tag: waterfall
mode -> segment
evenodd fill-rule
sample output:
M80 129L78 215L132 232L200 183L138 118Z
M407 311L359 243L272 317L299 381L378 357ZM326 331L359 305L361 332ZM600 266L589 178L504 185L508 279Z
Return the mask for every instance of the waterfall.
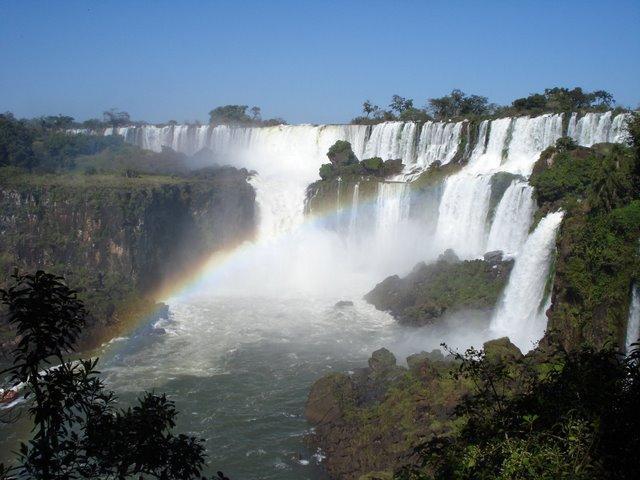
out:
M351 205L349 225L347 235L348 240L351 244L355 244L357 238L358 216L359 189L359 181L354 187Z
M469 161L468 168L473 171L489 171L498 169L502 163L503 158L503 154L511 125L513 120L510 118L504 118L491 121L489 125L485 128L485 135L488 128L489 131L489 137L485 148L475 148L472 156ZM482 144L479 140L478 145Z
M487 243L486 251L501 250L508 255L517 255L526 239L533 217L535 206L533 199L533 189L526 181L515 179L509 186L497 207L492 224Z
M563 212L554 212L546 215L527 239L520 254L517 258L511 274L509 280L491 323L490 329L497 335L506 336L523 351L531 350L544 333L546 326L546 306L543 302L552 259L555 254L555 240L557 231L563 217Z
M379 157L384 160L397 159L402 159L404 164L409 164L414 162L415 154L415 146L416 124L412 122L384 122L374 126L361 158L366 158Z
M640 294L636 285L632 286L632 292L626 333L625 344L625 352L628 354L631 350L631 345L638 342L640 338Z
M451 248L462 258L473 258L484 253L486 238L486 221L489 209L491 192L491 175L463 173L449 177L446 181L443 195L440 203L438 219L436 230L436 245L442 250Z
M459 148L461 133L464 122L451 123L445 122L434 122L428 121L423 126L421 131L418 145L416 165L423 169L425 169L435 161L439 161L443 164L447 164L452 160Z
M513 127L510 142L504 147L508 149L506 159L502 167L505 171L528 176L543 150L555 144L562 135L562 114L553 115L549 114L536 117L518 117L513 122Z
M630 113L622 113L618 114L614 117L611 111L605 112L587 113L579 118L577 113L573 113L569 121L567 135L580 145L589 147L597 143L624 143L628 137L626 129L626 123L630 117Z
M409 217L409 190L406 183L402 182L379 182L378 187L376 206L375 247L378 252L380 258L392 251L397 247L397 243L402 234L402 227Z

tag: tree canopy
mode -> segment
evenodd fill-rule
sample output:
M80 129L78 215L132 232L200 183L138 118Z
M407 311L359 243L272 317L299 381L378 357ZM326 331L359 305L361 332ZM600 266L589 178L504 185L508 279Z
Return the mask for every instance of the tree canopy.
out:
M14 284L5 290L0 290L0 297L8 312L9 323L15 327L20 340L13 353L13 365L2 373L9 374L11 385L24 385L21 394L28 403L28 413L34 423L32 440L21 444L15 466L0 465L0 478L56 480L81 479L139 479L186 480L199 478L206 458L202 439L173 432L178 412L164 394L144 393L135 406L122 409L116 407L117 396L105 388L97 370L97 359L71 361L66 357L73 351L87 313L82 302L77 299L76 292L67 287L62 278L40 271L34 274L14 275ZM219 472L218 479L227 478Z

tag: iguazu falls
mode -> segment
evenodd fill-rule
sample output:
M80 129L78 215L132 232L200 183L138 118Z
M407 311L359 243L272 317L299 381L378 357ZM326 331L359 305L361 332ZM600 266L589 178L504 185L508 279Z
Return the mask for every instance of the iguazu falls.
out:
M640 442L640 100L638 94L640 5L622 0L592 8L573 0L558 5L427 2L402 10L400 4L257 2L65 2L47 4L9 1L0 9L0 173L0 480L145 479L172 480L622 480L638 478ZM585 37L584 25L597 25L600 35ZM561 47L559 32L575 39Z

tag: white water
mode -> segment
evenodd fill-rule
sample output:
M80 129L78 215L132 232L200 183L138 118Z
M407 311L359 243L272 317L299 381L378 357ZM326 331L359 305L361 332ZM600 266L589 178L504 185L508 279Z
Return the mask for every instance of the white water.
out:
M426 233L425 224L413 218L412 209L419 215L420 206L411 206L411 189L407 183L381 183L373 205L360 206L359 186L353 192L350 211L337 214L338 229L332 231L304 222L305 187L318 178L318 167L327 162L326 153L335 140L348 140L359 158L403 159L409 179L435 162L448 163L457 155L465 122L427 122L421 125L410 122L386 122L372 127L352 125L309 125L250 128L219 126L125 127L117 130L128 141L157 152L164 146L189 154L208 148L216 159L259 172L250 180L255 189L260 218L258 244L226 275L223 289L229 290L236 282L240 291L254 291L276 296L286 292L310 295L319 290L328 294L360 295L387 274L406 272L416 261L433 259L445 249L452 248L461 258L475 258L490 250L499 249L518 259L506 292L512 292L522 281L517 274L523 270L524 254L529 265L535 258L530 252L540 234L527 234L534 208L530 186L523 180L514 180L501 198L489 223L492 176L501 171L528 177L541 152L562 136L563 116L547 114L536 117L504 118L480 123L477 143L465 149L470 152L468 164L459 172L447 178L440 198L428 200L438 202L435 233ZM587 145L602 141L623 141L625 115L614 116L609 112L581 116L571 115L567 133L580 144ZM505 309L493 324L516 333L522 324ZM528 281L537 286L547 281L543 255L539 268L526 270ZM542 301L542 292L537 289L527 299L538 306ZM522 333L527 342L540 334L540 325L536 324L535 333ZM346 199L338 198L340 208Z
M543 304L545 289L547 283L550 267L555 251L555 240L557 231L563 217L563 212L554 212L548 214L543 218L524 244L521 254L517 257L509 281L498 306L490 327L496 336L508 336L514 344L524 351L530 351L542 336L546 327L546 310L549 305Z
M625 343L625 352L629 353L633 343L638 343L640 336L640 293L637 286L635 284L632 289L632 290L626 334Z
M533 189L526 181L515 179L505 192L496 210L487 243L486 251L502 250L507 255L514 256L518 254L528 234L535 208L533 197Z
M602 143L606 142L615 143L623 143L627 140L626 123L631 115L626 113L619 114L614 117L611 112L605 112L603 113L588 113L578 118L578 114L573 113L569 122L567 135L573 139L580 145L589 147L597 143Z
M460 258L473 258L484 253L486 241L486 222L489 209L491 190L491 175L481 174L470 175L465 173L452 176L446 180L443 196L440 205L435 242L441 252L451 247Z
M350 217L347 235L349 241L352 246L357 242L358 223L359 195L359 190L360 186L359 182L355 184L352 199L350 213Z

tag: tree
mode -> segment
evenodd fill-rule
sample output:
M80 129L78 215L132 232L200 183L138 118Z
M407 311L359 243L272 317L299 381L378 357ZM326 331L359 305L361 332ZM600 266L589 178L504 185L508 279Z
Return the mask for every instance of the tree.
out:
M380 110L378 106L377 105L373 105L370 100L366 100L363 104L363 112L368 119L372 114L374 114Z
M73 350L85 321L87 312L75 292L67 287L62 278L39 271L32 275L15 275L13 285L6 290L0 290L1 302L7 306L9 323L14 325L21 340L13 353L13 365L2 373L9 373L11 383L24 385L24 397L30 404L28 411L34 423L33 438L20 446L18 465L10 468L0 465L0 473L6 477L44 480L153 478L165 480L199 478L204 461L204 448L201 440L190 436L173 434L177 412L174 405L163 395L145 393L135 406L123 410L115 407L116 398L113 392L107 391L96 370L98 360L68 361L65 357Z
M32 146L34 138L34 134L24 121L16 120L10 112L4 114L0 114L0 166L13 166L31 169L37 162Z
M123 111L119 111L115 108L111 109L103 112L103 119L105 123L114 128L116 128L131 123L130 117L129 113Z
M251 117L247 113L248 105L226 105L224 106L217 107L209 112L211 124L246 124L251 122Z
M495 105L489 103L486 97L475 95L468 95L458 89L454 89L450 94L439 98L432 98L427 101L428 109L433 116L439 120L443 120L464 115L483 115L491 113L495 109Z
M396 114L401 115L404 111L408 109L413 108L413 99L407 99L396 94L392 96L392 100L389 106L392 112L396 112Z
M250 110L252 117L253 120L259 122L261 119L261 108L257 106L253 106Z

